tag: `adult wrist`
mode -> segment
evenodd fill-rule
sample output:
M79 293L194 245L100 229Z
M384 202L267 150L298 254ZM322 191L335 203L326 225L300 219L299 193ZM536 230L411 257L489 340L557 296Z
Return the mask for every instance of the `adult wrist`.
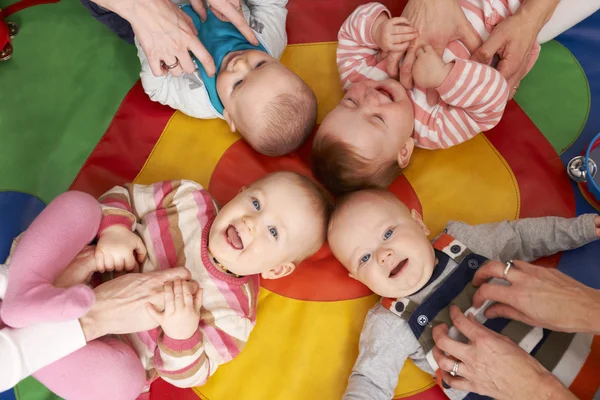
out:
M589 292L587 295L589 299L589 312L587 313L586 324L581 331L587 333L592 333L596 335L600 335L600 290L589 288Z
M539 395L539 400L577 400L577 397L571 392L553 375L549 372L545 371L539 379L540 387L542 390L538 391Z
M86 341L89 342L100 337L105 335L98 329L98 327L96 322L89 314L79 318L79 322Z
M560 0L525 0L522 4L520 8L516 11L515 15L523 15L525 24L532 26L536 35L537 35L544 25L549 21Z

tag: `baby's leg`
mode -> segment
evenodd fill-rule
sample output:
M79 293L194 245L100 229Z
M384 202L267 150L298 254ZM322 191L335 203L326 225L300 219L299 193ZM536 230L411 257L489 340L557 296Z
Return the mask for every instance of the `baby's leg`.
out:
M95 298L92 289L85 285L76 285L66 289L54 287L55 280L84 247L96 236L101 219L101 208L97 200L87 194L80 192L67 192L57 197L33 222L23 235L13 254L8 276L8 285L0 312L3 322L15 328L19 328L42 322L55 322L76 319L84 315L93 305Z
M102 338L89 343L83 348L60 360L36 372L33 376L59 396L67 400L107 400L135 400L143 389L146 381L146 375L141 362L133 349L117 339L113 338Z

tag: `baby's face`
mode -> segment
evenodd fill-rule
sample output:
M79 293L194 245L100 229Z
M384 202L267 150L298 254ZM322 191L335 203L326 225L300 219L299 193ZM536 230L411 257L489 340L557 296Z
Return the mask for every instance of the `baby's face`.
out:
M264 278L279 278L268 274L282 266L294 268L293 261L310 251L315 237L320 237L322 226L314 214L311 200L289 173L282 172L270 175L256 182L249 187L242 190L237 196L224 206L215 218L209 234L209 250L216 259L231 272L241 275L262 274Z
M379 82L371 80L366 80L353 84L342 99L337 107L327 115L318 131L333 136L338 140L350 144L362 156L370 160L386 161L400 158L403 148L409 146L412 154L412 147L406 143L411 140L414 123L414 113L412 103L407 92L400 83L391 79ZM399 160L400 167L404 167L403 162ZM405 161L407 165L410 154Z
M375 293L385 297L403 297L414 293L424 286L432 275L435 259L433 248L427 238L429 232L416 211L411 211L390 193L383 194L378 191L363 191L355 194L351 200L344 205L330 225L328 235L328 240L333 254L348 270L352 277L362 282Z
M251 136L259 133L260 129L250 129L264 112L264 107L281 94L294 92L300 81L298 77L278 61L266 53L258 50L246 50L229 53L224 59L217 77L217 91L225 109L224 115L233 130L239 130L244 134L244 138L252 144L256 138Z

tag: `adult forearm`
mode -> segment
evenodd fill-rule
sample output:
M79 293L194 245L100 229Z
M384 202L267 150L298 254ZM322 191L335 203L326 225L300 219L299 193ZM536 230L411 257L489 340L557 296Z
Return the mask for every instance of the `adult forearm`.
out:
M589 306L589 311L587 314L587 318L585 318L584 325L581 331L588 333L592 333L596 335L600 335L600 290L596 290L590 288L587 294L587 298Z
M534 27L538 33L548 21L550 19L560 0L523 0L521 7L517 10L516 14L522 14Z
M114 12L130 22L131 22L130 18L135 14L135 9L139 0L92 0L97 4L102 7Z

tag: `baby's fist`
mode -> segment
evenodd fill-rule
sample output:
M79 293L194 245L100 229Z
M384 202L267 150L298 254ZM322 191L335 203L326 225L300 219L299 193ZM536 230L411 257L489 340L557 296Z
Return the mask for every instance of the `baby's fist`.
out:
M595 218L595 229L596 237L599 238L600 238L600 216L597 215Z
M98 272L113 271L121 271L125 270L130 271L136 267L136 261L142 263L146 257L147 251L141 238L126 227L122 225L114 225L101 232L96 248L95 259L96 257L96 265Z
M424 47L417 50L413 70L413 78L416 85L424 89L433 89L442 85L442 84L449 74L453 66L453 63L445 64L441 58L430 45Z
M411 41L417 38L418 34L417 30L410 25L408 20L404 17L388 18L386 14L382 13L376 20L372 27L372 36L375 43L383 52L404 52L408 47Z

